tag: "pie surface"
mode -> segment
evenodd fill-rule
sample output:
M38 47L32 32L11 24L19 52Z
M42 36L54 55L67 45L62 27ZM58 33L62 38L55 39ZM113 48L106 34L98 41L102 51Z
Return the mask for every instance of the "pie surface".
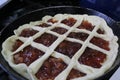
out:
M56 14L54 17L46 15L48 16L43 17L41 21L36 21L28 23L30 24L25 24L19 27L18 29L14 30L14 35L13 35L7 39L5 41L2 46L2 54L11 67L20 74L27 78L27 79L34 80L91 80L96 78L102 75L111 67L115 60L117 55L118 50L118 46L117 42L118 38L113 33L111 29L107 24L104 19L101 18L96 16L87 15L83 15L61 14Z

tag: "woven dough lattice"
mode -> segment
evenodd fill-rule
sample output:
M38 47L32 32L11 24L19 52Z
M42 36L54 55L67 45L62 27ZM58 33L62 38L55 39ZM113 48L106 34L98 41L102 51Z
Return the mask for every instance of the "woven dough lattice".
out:
M3 48L2 53L4 57L12 68L22 75L31 80L38 80L36 79L43 80L89 80L94 79L104 74L104 72L110 68L115 60L118 50L118 46L117 42L118 38L114 35L111 29L107 26L106 22L101 18L96 16L80 15L62 14L58 14L53 17L51 16L47 16L43 17L41 21L30 22L30 24L25 24L14 31L15 35L14 35L10 37L4 42L2 46ZM44 72L46 70L50 68L51 70ZM45 79L45 75L46 73L46 77Z

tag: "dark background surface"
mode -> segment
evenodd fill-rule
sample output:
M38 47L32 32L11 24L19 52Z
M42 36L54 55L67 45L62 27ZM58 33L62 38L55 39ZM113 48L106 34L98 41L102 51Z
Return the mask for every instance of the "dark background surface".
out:
M45 0L13 0L11 1L6 5L2 8L0 10L0 30L5 26L9 24L11 22L16 18L21 15L22 15L27 12L35 9L40 8L52 6L58 6L65 5L78 6L87 8L91 8L101 12L109 16L115 20L118 21L120 21L120 1L118 0L49 0L51 1Z
M23 15L28 12L36 9L41 8L52 6L59 6L64 5L79 6L89 8L91 8L99 11L104 13L105 14L106 14L112 18L117 21L120 21L120 1L116 0L110 0L112 1L106 0L50 0L50 2L47 1L49 0L13 0L11 1L6 5L0 9L0 30L1 32L3 28L8 25L17 18L22 15ZM9 75L0 68L0 80L16 80L10 75Z

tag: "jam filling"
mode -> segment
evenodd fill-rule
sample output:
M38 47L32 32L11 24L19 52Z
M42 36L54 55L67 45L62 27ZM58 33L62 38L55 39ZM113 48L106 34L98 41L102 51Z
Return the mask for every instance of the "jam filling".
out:
M99 29L98 28L97 33L101 34L104 34L105 33L104 30Z
M51 35L53 34L44 33L44 34L34 40L34 41L38 43L42 43L44 45L49 47L57 38L58 37Z
M65 19L60 22L64 24L65 24L71 27L75 24L77 20L76 20L73 18L67 18L69 19Z
M62 72L67 66L62 60L63 59L57 58L49 57L43 64L36 74L35 75L38 79L39 80L54 80L56 76ZM85 76L87 74L78 71L74 69L73 68L70 72L70 73L67 78L67 80L73 79L73 78Z
M23 30L22 30L21 34L19 36L25 37L29 37L32 36L38 32L38 31L28 28Z
M15 64L24 63L28 66L34 61L44 54L45 53L31 46L26 46L28 47L25 47L22 51L18 52L15 54L14 53L13 59L14 57L14 62Z
M82 45L78 43L74 42L64 41L62 42L61 42L55 50L56 51L66 55L70 57L71 59L73 55L74 56L75 53L80 49Z
M67 29L59 27L55 27L55 28L51 30L60 34L65 34L63 33L67 32Z
M89 35L85 33L79 32L80 33L72 32L68 35L68 37L75 38L80 40L85 41Z
M70 80L78 77L82 77L86 75L86 74L74 69L72 69L69 74L67 78L67 80Z
M52 18L53 19L50 19L46 22L50 22L53 23L53 24L58 22L58 21Z
M84 64L95 68L99 68L103 65L100 64L104 62L106 58L106 54L104 54L101 52L87 47L84 52L81 56L78 61L80 62L78 63Z
M22 41L18 40L16 40L14 45L13 46L12 52L13 51L14 51L18 49L23 43Z
M43 24L37 25L37 26L45 28L46 27L48 27L52 25L45 23L41 23Z
M94 26L90 23L88 21L84 21L84 19L81 24L79 25L81 26L76 27L80 29L85 29L91 31L94 29Z
M110 50L109 46L109 42L100 38L96 37L93 37L90 42L99 47L109 51Z
M62 60L63 59L57 58L55 58L51 57L47 59L43 64L36 74L35 74L38 79L41 80L54 80L55 77L64 70L67 66Z

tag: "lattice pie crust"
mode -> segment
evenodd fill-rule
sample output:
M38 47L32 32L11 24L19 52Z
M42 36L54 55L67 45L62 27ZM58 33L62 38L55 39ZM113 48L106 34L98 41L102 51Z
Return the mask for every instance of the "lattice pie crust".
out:
M86 15L82 15L62 14L57 14L53 17L51 16L47 16L43 17L41 21L36 21L28 23L30 24L25 24L19 27L18 29L14 30L15 35L13 35L4 41L3 45L2 46L2 54L11 67L20 74L28 79L33 80L38 80L38 77L36 77L36 74L48 58L50 58L49 61L55 60L51 58L53 58L57 61L64 61L61 63L65 65L64 69L57 74L54 78L47 78L45 79L39 78L39 80L87 80L91 80L96 78L104 74L112 65L116 58L118 50L118 46L117 42L118 38L113 34L113 32L110 27L106 24L105 20L101 18L96 16ZM31 46L33 51L36 55L38 51L42 55L38 55L36 59L29 63L30 62L19 62L15 61L15 59L19 61L18 57L19 55L13 56L18 53L24 51L24 49L31 49L31 48L26 46ZM71 78L67 78L73 68L77 73L81 72L82 75L80 77L79 75ZM13 51L13 46L14 46L17 40L18 40L23 43L15 49ZM96 60L99 61L99 59L103 59L98 56L105 58L102 61L97 64ZM50 40L46 41L44 39L44 35L45 37L47 35L49 39L50 36ZM85 37L80 38L76 38L76 34L77 36L81 35ZM28 29L32 32L23 32L25 34L20 34L24 31L28 30ZM56 62L56 66L57 66L59 70L59 63ZM95 55L91 56L95 51ZM80 25L84 25L81 28ZM86 56L82 54L86 54L88 55ZM104 41L103 43L99 41ZM96 41L98 42L96 44L95 40ZM66 54L65 52L69 51ZM61 60L56 60L56 59L60 59ZM28 56L32 56L34 55L30 55ZM88 26L85 28L83 27ZM72 76L72 72L71 75L69 76ZM43 39L41 39L39 38L43 38ZM72 54L68 54L68 53L70 53ZM44 73L45 72L41 73L44 74ZM64 49L69 49L67 50ZM89 57L88 54L90 55ZM28 59L27 57L26 60ZM94 61L92 62L89 61Z

